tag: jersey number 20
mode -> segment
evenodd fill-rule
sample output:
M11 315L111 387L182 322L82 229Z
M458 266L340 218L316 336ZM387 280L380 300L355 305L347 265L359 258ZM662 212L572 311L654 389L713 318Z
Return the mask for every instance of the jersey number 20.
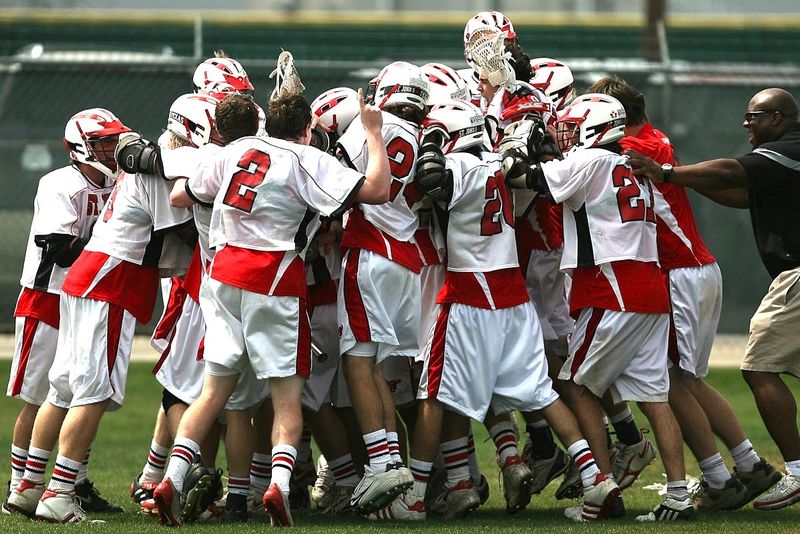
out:
M223 203L247 213L251 213L257 193L254 189L263 182L266 173L270 168L271 160L268 154L251 148L242 156L237 165L241 170L234 173L224 196Z
M489 177L486 182L484 211L481 221L481 236L489 236L501 233L503 230L500 214L502 211L502 218L509 227L514 227L513 203L505 181L504 176L500 170L494 175Z

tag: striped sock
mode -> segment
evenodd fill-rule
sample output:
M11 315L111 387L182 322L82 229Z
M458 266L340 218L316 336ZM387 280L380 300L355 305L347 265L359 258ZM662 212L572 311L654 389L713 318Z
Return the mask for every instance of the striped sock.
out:
M13 489L23 477L25 473L25 468L28 456L28 450L17 447L12 443L11 448L11 483L10 487Z
M490 427L489 432L495 444L498 456L499 465L504 466L508 458L518 456L517 441L513 425L509 420L495 424L491 429Z
M760 460L760 458L754 450L753 446L749 439L745 439L742 443L731 449L730 453L735 464L739 472L752 472L755 466Z
M181 492L183 489L184 478L190 467L194 461L195 456L199 453L199 445L190 439L183 437L179 437L175 439L170 457L170 461L165 474L165 479L169 478L177 491Z
M61 455L57 455L56 461L48 488L48 490L64 493L74 491L77 477L82 462L67 458Z
M369 459L369 465L373 470L384 471L387 464L391 463L391 456L389 448L385 429L380 429L362 436L365 444Z
M228 471L228 490L229 494L240 495L248 496L250 487L250 480L249 476L241 477L236 477L230 474L230 471Z
M468 439L467 444L469 456L469 465L470 477L475 485L480 484L481 480L481 473L479 467L472 430L470 427L467 439Z
M89 459L91 452L91 446L90 446L82 463L81 464L76 482L76 484L80 484L88 479L88 471Z
M727 469L720 453L719 452L698 462L703 478L711 489L720 489L724 488L725 484L732 476Z
M391 456L392 463L403 463L402 458L400 451L399 436L397 432L393 432L387 431L386 434L387 438L387 442Z
M688 499L688 486L686 480L679 480L675 481L667 481L667 497L670 498L681 501Z
M271 455L259 453L254 453L251 460L250 473L250 486L261 496L269 486L272 474L272 459Z
M412 457L410 460L410 470L414 479L413 494L420 499L424 499L428 483L429 483L433 466L433 462L426 462L415 459Z
M461 481L470 479L469 468L468 437L464 437L441 443L440 448L447 473L447 480L445 487L449 488L453 487Z
M272 447L272 473L271 484L277 484L284 494L288 495L290 491L290 480L294 468L297 452L295 448L286 444L280 444Z
M147 460L143 468L140 482L148 481L151 482L159 482L163 479L167 458L170 452L169 447L163 447L152 439Z
M347 452L347 454L328 462L329 469L330 469L334 476L336 485L340 487L354 487L358 484L359 480L351 454Z
M45 472L52 451L35 448L31 446L28 451L23 478L29 482L36 484L44 484Z
M583 487L587 489L593 486L597 476L601 472L598 468L588 443L584 438L577 441L567 448L575 466L579 469Z

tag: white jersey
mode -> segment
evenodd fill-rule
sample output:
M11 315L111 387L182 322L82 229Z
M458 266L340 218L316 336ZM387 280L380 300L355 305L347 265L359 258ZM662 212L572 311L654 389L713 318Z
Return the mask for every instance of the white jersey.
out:
M34 202L34 210L20 283L23 287L46 291L50 293L58 293L68 270L55 264L52 258L43 258L43 249L35 244L35 237L56 234L69 235L84 239L91 237L92 228L113 188L113 181L108 178L102 186L98 186L89 180L73 165L54 170L40 179Z
M186 270L193 251L168 231L191 220L191 211L171 206L169 198L173 183L153 175L122 173L118 179L109 199L96 224L91 239L84 250L100 252L131 263L148 267L158 267L164 275Z
M359 205L366 219L379 230L400 241L410 242L419 225L417 214L422 198L413 186L413 180L418 148L418 127L389 113L383 112L382 136L386 145L392 178L389 202L378 205ZM354 120L338 142L340 156L348 166L362 173L366 172L368 157L366 135L363 125L360 120Z
M344 167L333 157L315 148L277 139L252 137L245 137L231 143L203 163L199 173L187 181L187 192L201 202L213 202L209 244L217 248L227 245L258 251L302 251L319 225L319 215L329 216L337 214L348 208L364 178L363 174Z
M500 171L500 156L484 152L485 160L468 153L453 153L446 156L447 167L453 173L453 191L448 208L449 214L447 236L447 270L458 272L486 272L518 267L513 222L513 202Z
M547 162L541 165L549 191L556 203L564 203L564 250L561 263L561 270L583 267L589 267L624 260L633 260L641 262L657 262L656 225L652 187L649 181L634 177L627 158L601 148L575 150L564 159Z

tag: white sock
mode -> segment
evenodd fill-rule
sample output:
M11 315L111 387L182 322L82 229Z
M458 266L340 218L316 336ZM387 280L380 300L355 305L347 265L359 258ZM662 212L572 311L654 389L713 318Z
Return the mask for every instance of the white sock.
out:
M183 491L184 478L193 462L195 457L199 452L200 446L190 439L183 437L178 437L175 440L170 456L170 460L165 474L165 478L169 478L178 492Z
M87 451L86 455L81 464L76 482L76 485L80 484L88 479L88 471L89 459L91 451L91 444Z
M754 450L753 446L749 439L745 439L743 442L730 450L731 455L739 472L752 472L755 466L760 460L760 458Z
M152 439L146 463L144 465L140 482L148 481L149 482L161 482L164 476L167 459L170 454L170 447L163 447L156 441Z
M29 448L25 468L25 472L23 478L28 481L35 484L43 484L45 471L52 451L41 449L31 446Z
M284 444L278 444L272 448L272 476L270 484L277 484L284 494L288 495L290 491L290 480L293 471L297 453L296 449L290 445Z
M706 481L711 489L722 489L731 476L724 463L724 461L720 453L717 453L698 462L700 468L702 472L703 477Z
M17 447L12 443L11 448L11 483L10 487L13 489L23 477L25 472L25 467L28 456L28 450Z
M688 486L686 480L678 480L676 481L668 481L667 486L667 497L670 498L681 501L688 499Z
M397 432L393 432L387 431L386 436L392 463L403 463L400 453L399 437Z

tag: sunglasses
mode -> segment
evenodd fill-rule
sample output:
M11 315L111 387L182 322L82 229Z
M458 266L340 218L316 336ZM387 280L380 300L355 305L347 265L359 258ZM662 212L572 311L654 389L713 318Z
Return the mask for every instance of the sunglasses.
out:
M764 114L781 113L777 110L757 110L759 111L746 112L743 116L745 122L751 122L758 116Z

